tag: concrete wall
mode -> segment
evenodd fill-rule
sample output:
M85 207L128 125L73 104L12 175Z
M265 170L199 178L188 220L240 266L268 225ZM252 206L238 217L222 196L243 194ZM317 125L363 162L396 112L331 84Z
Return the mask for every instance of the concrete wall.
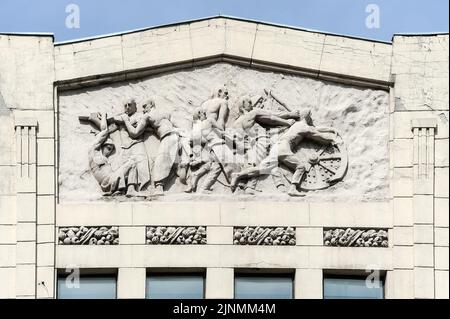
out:
M448 67L449 39L448 35L425 36L404 36L398 35L393 38L393 52L392 73L395 78L395 86L392 90L391 129L391 169L394 210L394 251L415 256L407 262L394 266L393 276L396 286L395 290L402 296L420 298L449 298L448 277L448 164L448 121L449 115L448 110Z
M295 283L297 292L296 298L322 298L322 269L365 271L368 267L374 270L393 270L392 248L332 248L323 246L323 227L370 227L391 228L393 223L390 203L331 204L285 203L259 203L255 202L241 203L180 203L166 203L155 203L89 204L62 204L57 206L57 225L62 227L76 225L90 220L89 225L100 226L105 224L119 226L120 245L107 247L95 246L57 246L56 268L64 269L76 265L81 268L119 268L118 284L122 286L121 291L134 291L136 285L129 281L127 276L121 277L121 272L135 272L139 285L145 281L145 272L139 270L169 268L207 269L206 298L233 298L233 270L247 268L271 271L275 269L293 270L297 272ZM297 245L289 247L239 246L233 245L233 226L291 226L297 229ZM157 226L162 225L182 226L187 225L201 225L207 227L207 246L150 246L145 244L145 229L147 225ZM140 289L138 293L130 295L123 293L119 297L145 298L145 290Z
M3 176L0 180L0 296L11 296L15 295L15 256L16 234L16 202L14 184L15 165L14 142L14 123L11 110L7 109L2 96L0 93L0 127L0 176Z
M118 268L118 298L143 298L145 294L145 269L175 267L206 269L206 297L211 298L233 298L233 268L295 269L295 298L322 298L323 270L364 270L368 268L386 270L386 298L448 298L448 35L424 36L394 36L393 45L223 18L217 18L110 37L54 46L51 37L0 35L0 250L0 298L55 298L55 269L73 265L88 268ZM255 202L121 203L57 204L57 185L54 178L57 167L57 102L53 88L54 81L63 89L107 81L121 80L171 68L186 67L219 59L262 68L272 68L345 83L382 88L390 91L390 173L391 197L389 201L362 203L259 203ZM368 228L378 227L390 229L390 248L332 248L323 246L322 229L331 226ZM290 247L252 247L232 245L232 226L297 226L297 245ZM57 226L80 226L119 225L120 245L107 247L54 245ZM208 244L204 246L145 246L145 227L158 225L207 226Z
M0 175L2 176L0 184L0 297L17 298L26 298L47 297L47 293L41 294L37 283L48 278L51 292L54 268L54 240L45 233L54 234L54 162L55 152L53 84L54 80L53 38L50 36L0 35L0 94L3 98L0 102Z

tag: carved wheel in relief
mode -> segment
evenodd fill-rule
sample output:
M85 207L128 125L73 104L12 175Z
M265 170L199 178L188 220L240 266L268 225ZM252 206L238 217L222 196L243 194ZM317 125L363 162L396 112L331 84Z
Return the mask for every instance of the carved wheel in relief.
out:
M307 161L308 165L302 182L300 188L307 191L319 190L327 188L342 180L346 173L348 168L348 156L345 144L341 137L338 134L338 142L334 145L321 145L311 140L304 140L299 146L297 150L296 155Z

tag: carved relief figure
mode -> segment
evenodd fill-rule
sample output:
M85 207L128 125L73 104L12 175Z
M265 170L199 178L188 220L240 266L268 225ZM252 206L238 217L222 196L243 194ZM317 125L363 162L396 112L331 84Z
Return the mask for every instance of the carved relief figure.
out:
M189 165L187 180L187 186L183 192L189 193L196 192L198 187L199 180L206 174L211 171L212 167L212 162L213 160L208 152L206 152L199 144L198 147L194 147L192 150L192 156ZM210 191L210 186L208 186L212 182L205 182L199 190L202 193Z
M196 157L190 165L194 167L202 163L203 165L200 170L193 174L193 178L189 185L195 190L196 189L199 178L206 174L207 175L203 184L200 190L202 192L211 192L212 188L220 174L223 172L226 177L230 174L224 171L224 164L233 162L233 155L226 145L224 139L225 133L222 129L222 126L217 123L216 120L207 117L207 111L203 108L197 108L194 112L194 124L192 133L193 145L196 146L205 147L206 159L204 153L200 151L200 155L196 153Z
M106 115L105 113L100 115L100 132L97 136L96 140L90 149L88 154L90 171L99 184L103 192L108 195L121 194L125 194L129 197L134 196L141 196L142 194L138 192L138 175L136 162L131 157L116 170L113 171L109 158L115 150L115 146L113 142L109 137L110 132L108 128Z
M287 193L292 196L305 196L299 190L300 184L306 171L308 171L311 165L310 161L316 159L301 158L296 153L296 149L300 143L306 138L313 140L318 143L328 145L336 143L337 134L333 129L319 128L314 127L312 123L311 114L311 110L306 110L300 116L300 120L291 126L287 132L281 136L279 140L271 150L269 156L262 161L258 167L250 168L237 173L233 174L231 184L232 189L235 189L239 181L243 178L250 178L259 176L265 174L271 174L273 170L277 168L279 163L293 170L294 174L291 180L291 186Z
M142 114L137 113L137 107L135 99L129 99L124 105L124 114L114 117L114 122L119 125L119 129L121 134L122 146L122 157L127 158L131 157L135 158L137 170L137 177L139 186L139 190L146 190L151 180L150 169L150 163L148 155L144 145L143 133L131 136L125 126L125 122L133 126L137 125L141 118Z
M248 164L252 166L257 166L268 156L270 147L270 135L266 128L282 127L287 128L296 122L294 120L299 118L299 111L278 113L271 111L265 110L261 107L255 107L251 99L248 96L241 98L238 105L239 116L231 126L235 131L238 137L242 139L246 139L250 145L249 151L247 153ZM240 187L244 189L247 194L255 194L258 179L252 178L246 183L241 183ZM278 174L276 171L272 174ZM260 100L255 104L259 104ZM281 181L280 177L277 181Z
M229 101L229 93L226 87L222 86L223 87L216 88L213 92L211 98L207 101L203 103L201 107L205 110L207 118L216 121L220 129L225 130L225 126L229 112L228 99Z
M194 167L203 164L200 170L194 173L189 184L188 192L196 189L199 178L206 174L205 180L200 190L202 192L211 192L212 188L220 174L223 173L228 182L231 171L231 167L235 162L235 157L232 151L228 145L232 145L233 141L222 128L222 126L213 119L207 117L207 111L202 107L194 109L194 123L192 135L194 148L197 146L204 147L206 151L206 159L204 153L194 153L198 156L192 160L191 166Z
M180 147L185 157L189 157L190 150L189 141L180 131L176 129L170 119L170 114L162 112L156 108L155 99L151 99L143 104L143 110L144 114L138 122L135 128L128 116L121 117L130 136L135 139L141 137L148 126L153 129L160 142L153 169L153 179L155 186L155 191L154 195L163 195L164 191L164 183L169 176L172 169L177 159Z
M183 123L179 115L163 110L152 97L142 104L142 113L138 113L136 101L132 99L125 103L123 113L108 119L105 114L79 118L92 123L101 130L95 143L89 152L89 169L105 194L125 194L129 196L140 196L153 197L146 191L151 181L155 184L153 196L161 196L178 182L185 185L184 192L212 193L215 184L220 183L234 193L257 194L257 183L262 180L262 176L270 175L278 191L293 196L305 196L305 191L324 189L343 178L348 166L347 154L342 140L335 129L314 126L309 108L304 111L293 111L270 91L264 90L267 97L253 98L245 94L237 102L238 117L227 126L229 94L227 88L223 86L216 89L210 99L192 110L192 123L189 114ZM116 149L109 135L117 131L120 137L121 152L117 152L118 157L123 159L116 171L116 158L110 162L109 157ZM159 144L147 144L150 133L158 139ZM286 111L274 111L273 100L282 106ZM119 136L113 134L112 138L116 140ZM268 186L263 182L262 189Z
M205 181L199 191L202 192L210 192L212 187L216 181L221 172L225 173L223 163L217 160L217 155L209 149L204 151L202 145L206 144L204 137L217 140L208 144L212 145L218 141L225 142L223 138L225 135L224 131L226 122L228 118L229 112L228 99L229 101L229 93L225 85L215 89L211 95L211 98L202 104L200 108L195 109L193 116L194 122L193 137L194 152L189 165L189 178L187 181L188 185L184 192L188 193L197 191L198 182L204 175L208 174ZM209 136L213 129L215 137ZM203 128L206 130L203 137L201 136ZM228 172L225 175L228 181ZM225 153L230 153L226 149ZM224 154L225 158L228 155Z

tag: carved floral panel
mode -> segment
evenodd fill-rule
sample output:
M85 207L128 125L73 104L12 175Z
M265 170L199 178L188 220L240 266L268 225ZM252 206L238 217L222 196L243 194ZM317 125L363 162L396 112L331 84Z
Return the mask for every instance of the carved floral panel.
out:
M273 246L296 246L296 233L294 228L290 227L249 227L238 227L234 228L234 245L250 245Z
M388 236L388 231L385 229L359 229L349 228L345 229L338 228L332 229L324 230L324 246L349 247L389 247Z
M88 227L82 226L80 227L60 227L58 234L58 243L61 245L119 245L119 228L111 226L95 227Z
M170 227L161 226L157 227L147 227L146 232L146 243L150 245L205 245L207 242L207 238L206 227Z

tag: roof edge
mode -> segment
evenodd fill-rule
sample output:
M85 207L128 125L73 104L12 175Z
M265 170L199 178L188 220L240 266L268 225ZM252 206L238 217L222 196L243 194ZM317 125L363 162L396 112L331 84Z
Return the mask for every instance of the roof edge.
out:
M0 30L0 35L13 36L35 36L48 37L52 37L54 40L54 33L48 32L1 32Z
M55 42L55 46L70 44L107 38L116 36L120 36L130 34L166 27L176 26L209 20L221 18L238 21L265 25L284 28L294 30L321 34L334 36L338 36L357 40L380 43L392 45L392 42L374 39L360 37L349 35L334 33L299 27L269 22L237 17L225 15L213 15L215 16L210 16L196 19L186 20L167 24L157 25L149 27L134 29L125 31L94 36L77 39Z
M449 35L449 34L448 30L446 33L445 31L441 32L437 31L438 32L428 32L418 33L414 32L410 33L394 33L392 37L392 41L393 41L395 37L400 36L408 37L409 36L413 37L414 36L434 36L445 35Z

